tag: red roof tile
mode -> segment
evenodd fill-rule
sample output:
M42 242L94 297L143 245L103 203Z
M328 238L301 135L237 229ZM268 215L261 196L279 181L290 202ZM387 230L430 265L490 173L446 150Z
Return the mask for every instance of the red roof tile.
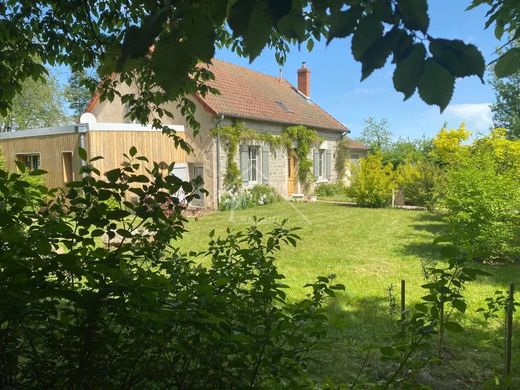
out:
M348 131L346 127L317 105L308 99L286 80L264 74L220 60L215 59L209 67L216 79L207 84L219 90L220 95L208 94L204 97L199 97L213 111L218 114L223 114L231 117L258 120L283 124L303 125L320 129L332 130L341 132Z

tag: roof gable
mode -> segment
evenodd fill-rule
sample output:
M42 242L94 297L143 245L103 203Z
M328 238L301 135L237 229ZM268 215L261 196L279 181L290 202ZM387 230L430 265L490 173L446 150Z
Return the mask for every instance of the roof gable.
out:
M214 59L209 68L216 78L208 83L210 86L217 89L221 94L208 94L203 97L197 96L200 100L218 115L223 114L231 117L258 120L277 123L300 125L342 132L349 130L319 106L306 97L287 81L220 60Z

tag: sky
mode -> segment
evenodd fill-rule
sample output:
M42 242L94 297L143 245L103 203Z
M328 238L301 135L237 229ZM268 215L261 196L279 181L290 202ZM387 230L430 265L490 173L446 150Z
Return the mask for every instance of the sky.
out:
M492 123L492 116L489 105L494 101L494 93L489 83L482 84L478 77L458 79L451 102L442 115L437 107L429 106L420 99L417 93L407 101L403 101L403 95L394 90L392 80L394 66L388 61L386 67L376 70L366 81L360 82L362 65L353 59L350 50L350 38L335 40L327 47L324 42L315 44L313 51L309 53L305 47L292 49L282 69L283 75L293 86L297 84L297 70L304 60L311 71L311 99L349 128L353 137L359 136L364 126L364 120L369 117L388 120L394 138L419 138L423 136L433 136L446 123L451 127L458 127L461 122L465 122L467 129L475 133L487 133ZM434 0L429 2L430 26L429 34L437 38L458 39L474 44L480 49L487 63L496 58L495 51L499 44L494 35L493 26L484 31L486 7L481 7L465 12L470 0ZM246 66L263 73L278 76L281 67L275 61L273 52L267 49L251 63L228 50L220 50L215 57L240 65Z

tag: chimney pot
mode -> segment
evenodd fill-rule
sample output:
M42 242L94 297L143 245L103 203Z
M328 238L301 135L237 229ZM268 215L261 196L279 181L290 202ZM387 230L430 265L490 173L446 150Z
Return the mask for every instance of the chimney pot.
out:
M302 67L297 71L298 81L298 90L307 97L310 97L310 70L306 67L306 62L302 62Z

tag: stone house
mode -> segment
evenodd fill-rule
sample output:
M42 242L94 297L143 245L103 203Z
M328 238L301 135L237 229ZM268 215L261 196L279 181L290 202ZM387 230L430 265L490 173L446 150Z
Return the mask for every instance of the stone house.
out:
M192 145L194 152L185 156L185 177L191 179L200 175L204 181L204 187L210 193L198 204L207 208L216 208L221 195L225 192L223 181L227 166L225 145L219 137L213 135L211 131L214 127L230 125L238 121L243 122L246 127L255 131L278 135L288 126L302 125L316 130L325 141L312 151L313 173L319 183L333 182L338 178L335 169L336 145L339 140L346 138L349 131L347 127L338 121L310 99L310 71L304 64L297 72L297 88L284 79L264 74L220 60L214 60L210 68L216 78L208 84L218 90L220 94L209 94L204 97L196 95L191 98L196 106L196 119L201 124L200 132L195 136L192 130L173 103L167 107L174 115L176 125L184 126L184 137ZM251 187L257 184L267 184L273 187L284 197L290 197L303 191L297 176L298 162L295 156L284 149L270 147L266 142L252 141L242 141L234 158L241 171L244 187ZM125 117L127 109L117 98L112 101L99 102L99 96L94 96L88 106L86 111L93 115L98 123L122 123L130 121ZM353 162L367 154L367 147L352 139L349 143L350 157ZM121 86L121 93L129 93L131 87Z

